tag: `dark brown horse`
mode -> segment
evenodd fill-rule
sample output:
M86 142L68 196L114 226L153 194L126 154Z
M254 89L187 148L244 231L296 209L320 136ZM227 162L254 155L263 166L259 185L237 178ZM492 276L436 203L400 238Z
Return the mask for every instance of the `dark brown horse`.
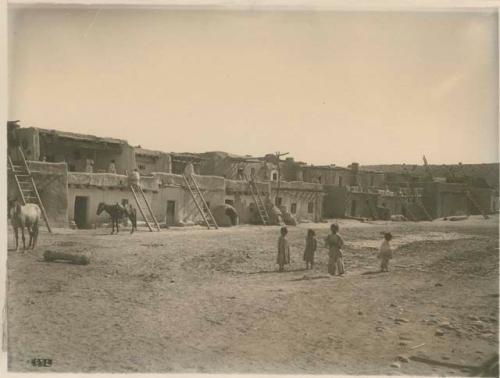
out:
M99 215L104 211L110 215L112 223L112 230L111 234L114 234L115 226L117 235L119 231L119 224L124 216L128 217L132 221L132 226L131 233L133 233L136 228L136 212L134 208L129 205L129 209L117 203L113 205L111 205L101 202L98 206L96 214Z

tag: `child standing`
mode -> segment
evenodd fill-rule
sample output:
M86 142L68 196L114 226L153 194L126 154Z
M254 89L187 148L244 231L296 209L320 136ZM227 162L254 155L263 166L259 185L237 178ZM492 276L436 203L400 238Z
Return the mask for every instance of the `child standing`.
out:
M381 259L381 272L387 272L389 271L388 267L389 263L389 261L392 257L392 250L390 244L391 239L392 241L392 234L390 233L384 233L384 240L381 245L378 257Z
M317 241L315 236L315 232L311 229L309 229L307 233L306 240L306 244L303 259L306 263L306 269L313 268L314 260L314 255L317 248Z
M280 231L281 236L279 237L278 242L278 248L277 263L279 266L279 271L283 273L284 267L284 265L290 263L290 250L289 246L288 241L286 238L288 231L286 227L282 227Z
M345 273L343 260L342 247L344 246L344 242L341 236L338 235L339 227L337 224L332 224L330 228L331 228L331 233L325 240L325 245L329 250L329 256L328 271L330 275L334 275L337 271L339 275L343 275Z

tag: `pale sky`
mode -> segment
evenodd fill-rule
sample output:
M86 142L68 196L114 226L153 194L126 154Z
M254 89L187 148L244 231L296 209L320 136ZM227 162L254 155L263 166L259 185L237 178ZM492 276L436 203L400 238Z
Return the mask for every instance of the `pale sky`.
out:
M354 161L364 164L391 163L421 164L423 153L431 164L498 162L498 35L496 14L482 12L373 12L233 11L78 9L24 10L11 11L9 22L9 119L18 120L24 125L120 138L149 149L180 152L222 151L259 156L279 150L308 163L346 165Z

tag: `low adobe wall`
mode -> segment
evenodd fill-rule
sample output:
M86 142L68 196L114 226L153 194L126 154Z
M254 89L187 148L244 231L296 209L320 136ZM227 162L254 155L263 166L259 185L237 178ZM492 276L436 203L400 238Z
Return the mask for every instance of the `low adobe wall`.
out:
M128 188L128 178L126 175L107 173L96 173L74 172L68 172L68 183L72 185L86 187L97 187L105 189L114 188ZM158 180L154 177L141 177L141 185L144 191L157 191L159 186Z

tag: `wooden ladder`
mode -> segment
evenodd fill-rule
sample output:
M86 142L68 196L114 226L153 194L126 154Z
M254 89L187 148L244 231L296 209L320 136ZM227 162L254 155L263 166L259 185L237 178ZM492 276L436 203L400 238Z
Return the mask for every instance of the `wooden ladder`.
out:
M22 161L22 165L14 164L10 156L8 156L8 162L10 171L13 173L18 190L20 194L23 205L30 203L36 204L40 207L45 224L49 232L52 233L52 231L47 215L34 180L30 169L22 149L18 146L19 155Z
M257 208L258 213L263 225L269 225L270 223L269 216L257 186L254 180L248 180L246 176L245 175L245 179L249 185L251 194L254 202Z
M150 231L153 232L152 224L160 232L160 227L142 188L140 186L132 184L130 188L134 196L135 201L144 220ZM140 200L141 198L145 206L142 206ZM151 219L148 219L147 215L149 215ZM147 211L143 208L145 207Z
M484 219L489 219L489 217L480 206L479 204L473 196L470 190L466 190L465 193L466 197L470 200L474 207L480 212Z
M209 229L213 228L218 229L218 226L212 213L209 208L199 187L193 175L184 175L184 179L189 192L195 204L207 227Z

